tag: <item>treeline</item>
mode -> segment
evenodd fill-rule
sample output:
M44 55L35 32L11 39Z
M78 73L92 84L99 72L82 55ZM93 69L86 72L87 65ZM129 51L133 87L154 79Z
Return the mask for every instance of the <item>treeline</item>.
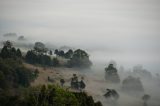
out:
M7 41L3 43L5 44L4 45L0 53L0 57L3 58L12 58L16 59L17 58L21 58L22 56L21 50L20 49L16 49L13 47L11 42Z
M57 58L53 58L53 59L49 56L47 55L38 53L33 50L29 50L31 51L28 51L25 57L26 62L30 63L31 64L38 64L48 66L58 66L59 64L59 62Z
M85 51L80 49L78 49L74 51L71 49L65 52L62 50L55 49L54 54L57 56L51 56L53 55L52 51L47 49L44 44L40 42L36 42L34 47L33 50L31 50L27 51L26 55L23 55L23 57L20 49L15 49L10 41L6 41L4 44L4 47L2 49L0 54L2 58L13 58L15 59L20 58L28 63L33 64L38 64L44 66L52 66L56 67L61 66L69 67L86 68L91 68L89 67L93 64L92 63L89 58L89 54ZM68 61L64 63L66 64L60 64L63 63L63 59L66 61ZM59 59L60 56L62 59Z
M83 50L79 49L75 50L76 51L71 50L71 49L66 52L62 51L64 50L60 50L56 49L54 52L54 55L55 53L56 57L51 56L53 55L51 50L48 50L47 49L44 44L40 42L36 42L35 45L34 49L33 50L29 50L26 54L25 58L26 62L30 63L31 64L39 64L45 66L61 66L61 64L60 64L62 60L57 59L60 57L61 57L67 60L67 63L65 64L63 64L63 66L70 67L87 68L89 68L92 64L89 58L89 57L88 53ZM47 50L48 51L48 55L47 52Z

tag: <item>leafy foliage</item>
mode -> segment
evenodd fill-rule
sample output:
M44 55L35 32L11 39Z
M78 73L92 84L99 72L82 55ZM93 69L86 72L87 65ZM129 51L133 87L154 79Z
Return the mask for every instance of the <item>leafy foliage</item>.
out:
M58 86L52 85L44 86L46 85L44 85L42 86L31 87L27 89L22 90L24 91L24 92L17 96L12 96L6 95L2 98L0 98L0 101L5 99L6 98L7 98L7 102L6 100L1 102L2 104L3 102L2 106L5 106L9 104L14 103L14 105L18 106L22 106L23 103L23 106L101 106L103 105L99 102L96 102L96 104L91 96L87 96L87 94L82 92L80 93L74 93L67 91L63 89ZM0 93L2 93L1 91Z

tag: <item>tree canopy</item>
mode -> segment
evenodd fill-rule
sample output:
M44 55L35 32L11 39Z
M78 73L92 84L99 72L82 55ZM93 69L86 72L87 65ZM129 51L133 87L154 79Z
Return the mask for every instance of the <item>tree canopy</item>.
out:
M109 64L109 66L105 68L105 79L108 81L110 81L114 83L119 83L120 81L120 80L117 70L113 65L114 64Z
M46 53L47 52L47 48L44 46L46 45L41 42L36 42L34 46L34 50L39 53Z
M73 67L84 68L90 68L90 67L92 64L90 60L89 61L89 56L84 50L78 49L74 51L73 54L73 55L68 62L69 67Z

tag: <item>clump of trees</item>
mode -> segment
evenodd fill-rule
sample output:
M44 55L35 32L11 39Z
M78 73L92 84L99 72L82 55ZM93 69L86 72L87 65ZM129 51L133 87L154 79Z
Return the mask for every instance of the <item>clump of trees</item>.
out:
M90 67L92 64L90 60L89 61L89 57L88 52L87 54L84 50L79 49L77 50L76 50L73 52L73 56L71 58L68 62L68 66L71 67L86 68L90 68Z
M26 62L30 63L31 64L39 64L45 66L58 66L59 64L59 60L57 58L53 58L53 59L49 56L44 54L38 53L33 50L29 50L31 51L28 51L25 57Z
M3 59L8 58L12 58L16 59L17 58L21 58L22 56L21 50L19 49L14 48L11 42L10 41L6 41L5 43L4 41L4 45L0 53L1 58L5 58Z
M31 64L39 64L45 66L58 66L59 64L59 60L57 58L53 58L53 60L49 55L45 54L47 53L47 49L43 43L41 42L36 42L34 48L34 50L29 50L26 54L25 58L26 62L30 63ZM52 51L50 49L49 54L52 55Z
M35 51L31 50L29 51L28 51L25 57L25 58L28 63L35 64L39 64L43 65L50 66L52 65L52 61L50 57L50 56L42 54L36 53Z
M78 49L74 51L71 49L69 49L66 53L62 50L60 50L56 49L54 53L55 55L56 53L56 56L62 57L66 59L68 59L67 66L70 67L85 68L90 68L90 67L92 64L90 60L89 61L89 56L87 52L83 50L79 49Z
M73 89L80 90L82 92L84 88L85 90L86 85L83 80L84 80L84 76L83 78L82 76L80 81L78 81L78 76L75 74L73 74L73 77L71 79L71 88Z
M79 105L76 106L102 106L101 102L97 101L99 102L94 102L93 98L91 97L93 96L89 96L84 92L77 93L76 92L72 93L74 94L79 104Z
M66 53L62 50L60 50L56 49L54 53L57 57L58 56L68 59L70 59L71 58L73 54L73 50L69 49Z
M105 98L109 100L112 100L113 102L118 100L119 99L119 95L117 91L113 89L106 89L107 91L104 95Z
M105 79L108 81L115 83L119 83L120 81L120 80L117 70L113 65L114 64L109 64L109 66L105 68Z
M49 50L44 46L46 45L41 42L36 42L34 46L34 50L39 53L45 53Z
M141 80L139 78L131 77L133 76L128 76L127 78L123 80L122 85L122 89L126 91L127 91L131 92L129 91L133 92L131 91L138 92L143 92L144 90Z
M57 48L54 53L55 54L58 56L62 57L68 60L68 62L66 64L67 67L72 67L85 68L89 68L92 64L90 60L89 59L89 55L84 51L79 49L74 51L74 53L71 49L66 52L66 53L62 50L58 51ZM48 66L59 66L60 64L60 60L59 62L58 58L53 58L53 60L50 56L36 50L31 50L29 51L28 51L25 57L26 61L29 63L34 64L38 64Z

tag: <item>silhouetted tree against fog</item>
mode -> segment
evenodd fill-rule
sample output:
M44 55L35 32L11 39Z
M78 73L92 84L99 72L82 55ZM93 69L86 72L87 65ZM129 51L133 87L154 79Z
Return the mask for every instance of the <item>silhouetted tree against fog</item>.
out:
M8 40L4 42L3 45L8 48L12 48L13 44Z
M65 58L70 59L73 55L73 50L69 49L71 50L68 50L65 54Z
M50 56L42 54L37 53L39 54L37 54L35 51L31 50L29 51L28 51L25 57L25 59L28 63L35 64L39 64L47 66L51 66L53 65L52 61L53 62L51 58L50 57Z
M63 57L64 57L65 54L63 50L61 50L58 52L58 56Z
M19 58L23 57L22 56L20 49L17 49L17 50L13 47L11 42L10 41L6 41L5 43L4 41L4 45L1 51L0 56L3 58L12 58L16 59L18 57Z
M151 98L150 95L146 94L142 97L143 102L144 100L143 106L148 106L147 103L150 98Z
M90 60L89 59L89 55L84 51L80 49L79 49L75 51L74 52L72 57L68 62L69 67L73 67L84 68L90 68L90 67L92 64Z
M49 55L52 55L52 50L50 50L49 53Z
M36 42L34 46L34 50L39 53L46 53L47 52L47 48L45 46L42 42Z
M57 56L59 52L57 48L54 52L55 55L56 53L56 57Z
M114 83L119 83L120 81L120 80L117 70L113 65L114 64L109 64L109 66L105 68L105 79L108 81L110 81Z
M105 98L112 101L117 101L119 99L119 95L116 90L112 89L106 89L107 91L104 95Z
M20 49L18 48L16 52L16 56L21 57L22 57L22 54Z

